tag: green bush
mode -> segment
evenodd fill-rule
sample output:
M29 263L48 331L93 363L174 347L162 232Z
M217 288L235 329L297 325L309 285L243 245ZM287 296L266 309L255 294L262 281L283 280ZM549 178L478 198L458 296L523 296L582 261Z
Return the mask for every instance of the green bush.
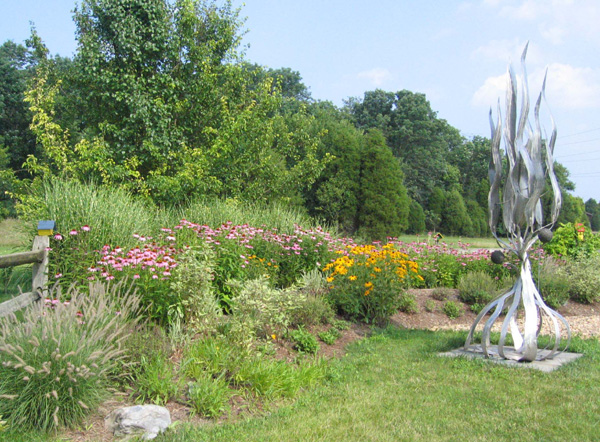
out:
M327 280L330 284L329 298L339 313L360 321L382 325L388 322L390 317L398 311L399 294L414 281L422 279L419 273L419 268L416 262L409 260L407 255L396 249L394 244L389 243L380 248L370 245L351 247L347 256L343 250L336 260L326 265L323 270L328 274Z
M214 330L222 314L217 297L213 287L215 257L214 252L206 244L189 249L178 256L178 265L172 275L170 286L177 296L178 302L170 306L171 311L170 318L171 322L176 318L185 322L187 328L202 333L210 332Z
M410 293L404 293L400 294L398 305L398 309L403 312L410 314L414 314L419 312L419 310L415 295Z
M435 312L436 308L436 305L434 301L432 300L427 300L426 302L425 309L426 311L431 312Z
M215 418L230 410L230 406L229 401L233 393L229 386L228 381L222 376L215 378L205 373L189 384L188 391L189 402L192 407L193 412L211 418Z
M597 252L600 248L600 236L591 232L589 228L585 227L582 223L566 223L559 226L554 232L552 240L544 245L543 247L546 252L552 255L566 257L585 258Z
M276 289L270 286L267 279L263 278L242 282L230 282L235 288L235 293L231 303L231 314L229 319L230 327L230 333L238 337L240 343L249 342L256 338L268 338L273 334L280 334L289 327L294 316L306 302L307 296L295 288L281 289Z
M498 291L496 283L490 275L484 272L469 272L462 276L457 286L459 299L468 304L486 304L493 299L494 296Z
M59 289L50 292L50 296L56 299L36 303L24 311L22 321L11 315L0 320L0 398L0 412L12 427L47 430L63 426L73 427L107 395L115 374L118 362L124 355L119 343L130 330L131 324L127 319L137 315L139 302L138 297L122 289L122 285L114 285L108 289L104 285L97 284L90 287L90 296L83 295L75 289L63 294L71 300L64 303L59 300L63 296Z
M319 337L325 344L329 345L333 345L341 335L341 332L337 329L332 327L329 330L317 333Z
M455 319L461 316L462 314L462 308L460 304L456 302L452 301L448 301L443 304L442 311L451 319Z
M450 299L450 297L454 295L454 290L450 288L446 287L437 287L432 290L431 297L436 300L441 301L445 301L449 299Z
M570 297L579 302L588 304L596 302L600 300L600 255L596 254L590 256L567 262L566 269L568 276Z
M570 282L565 268L564 263L560 263L548 256L539 266L536 280L538 289L545 303L551 308L556 309L566 304L570 297Z
M331 326L339 331L342 331L347 330L351 328L351 324L347 321L341 320L342 319L338 319L331 321Z
M289 335L291 340L294 344L294 346L298 351L309 354L315 354L319 349L319 345L315 337L310 333L302 328L298 328L300 329L290 331Z

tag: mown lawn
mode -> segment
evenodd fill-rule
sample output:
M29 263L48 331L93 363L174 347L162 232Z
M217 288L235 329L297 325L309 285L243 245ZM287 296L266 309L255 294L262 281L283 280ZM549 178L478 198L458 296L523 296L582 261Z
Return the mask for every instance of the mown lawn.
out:
M339 365L339 378L331 384L308 393L293 405L283 407L269 415L234 424L212 425L202 428L180 426L155 440L164 441L427 441L452 440L484 441L598 440L600 419L600 346L597 340L574 340L572 350L585 353L585 357L551 374L523 368L511 368L478 361L437 357L437 353L461 346L465 337L465 333L415 331L390 328L367 340L349 346L347 358Z
M12 296L18 294L18 286L24 291L30 290L31 284L31 264L12 268L0 269L0 302L7 300ZM24 251L31 250L31 245L25 245L25 236L21 229L22 225L20 221L13 219L0 220L0 255L5 255Z

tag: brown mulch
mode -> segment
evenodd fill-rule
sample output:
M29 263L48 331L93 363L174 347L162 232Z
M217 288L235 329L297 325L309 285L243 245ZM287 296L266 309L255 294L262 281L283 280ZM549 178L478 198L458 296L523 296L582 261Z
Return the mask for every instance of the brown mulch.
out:
M416 314L398 313L392 317L392 323L398 326L413 329L444 330L469 330L477 315L469 310L468 306L460 303L464 313L457 319L449 319L442 311L442 307L445 301L434 300L431 295L434 289L420 289L408 291L415 295L420 311ZM584 338L596 337L600 339L600 307L599 303L588 305L582 304L571 301L557 311L568 321L572 334ZM428 312L424 306L430 300L436 304L434 312ZM458 301L457 291L455 290L449 300Z
M443 301L434 300L431 296L433 289L409 290L415 295L419 309L417 314L397 313L391 319L392 324L411 329L444 330L469 330L476 316L462 302L463 313L459 318L450 319L442 311ZM98 412L92 414L78 430L66 431L61 434L66 440L81 442L97 441L102 442L118 440L104 429L104 417L116 408L133 405L127 397L115 397L102 405ZM583 338L600 338L600 304L587 305L571 302L557 311L569 322L572 333ZM321 342L318 355L326 358L341 357L345 355L345 347L350 343L366 336L370 333L370 327L363 324L352 324L351 328L342 332L342 336L332 345L327 345ZM170 410L172 422L188 422L198 425L215 423L213 421L192 415L188 406L177 402L170 402L165 406ZM232 415L216 421L231 420L251 414L247 401L236 395L232 400ZM277 358L292 361L297 355L288 341L277 340ZM425 306L429 299L436 304L433 312L426 311ZM317 327L310 330L315 335L329 327ZM458 301L456 290L449 300ZM258 403L259 413L261 407Z

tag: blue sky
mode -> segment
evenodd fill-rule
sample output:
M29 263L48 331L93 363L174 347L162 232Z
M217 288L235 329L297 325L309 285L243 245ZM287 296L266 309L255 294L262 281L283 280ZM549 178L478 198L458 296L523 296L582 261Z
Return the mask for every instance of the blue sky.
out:
M425 93L435 111L466 136L481 135L489 137L488 113L505 94L507 64L512 60L518 72L520 54L526 42L530 41L527 63L531 99L535 100L541 87L544 71L548 69L547 98L557 125L559 134L555 155L568 168L577 187L574 193L586 200L591 197L600 200L600 56L600 2L596 0L412 0L245 0L234 0L234 5L242 7L241 15L246 17L244 42L247 60L274 68L287 67L300 72L314 98L342 105L344 99L378 88L389 91L408 90ZM70 57L76 49L75 28L70 15L76 0L0 0L0 42L10 39L22 43L28 36L32 21L52 53ZM543 113L543 124L550 130L548 115Z

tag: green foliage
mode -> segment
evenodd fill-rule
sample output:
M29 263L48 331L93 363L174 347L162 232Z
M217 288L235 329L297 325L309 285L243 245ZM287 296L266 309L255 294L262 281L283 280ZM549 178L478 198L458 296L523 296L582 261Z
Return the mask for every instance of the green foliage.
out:
M498 290L496 283L490 275L484 272L469 272L462 276L457 286L459 299L468 304L486 304L491 301Z
M431 297L436 300L441 301L445 301L447 300L454 295L454 290L450 288L446 287L437 287L432 290Z
M428 312L435 312L437 308L436 305L436 303L432 300L427 300L425 306L425 310Z
M190 404L194 413L211 418L216 418L229 411L230 407L229 401L233 393L230 389L227 381L223 376L215 378L207 374L205 374L196 378L194 382L190 383L188 387L188 395Z
M215 252L205 244L189 249L178 256L178 264L172 276L170 287L177 296L178 302L169 306L171 310L171 321L178 319L184 321L187 327L201 333L213 331L222 313L217 297L212 284L214 278Z
M331 326L336 329L340 331L342 331L350 329L351 325L349 322L340 319L336 319L336 320L331 321Z
M90 290L90 297L73 290L63 294L59 291L53 291L49 294L54 301L36 303L23 312L22 321L13 316L0 319L0 398L0 413L7 418L10 425L22 428L48 430L64 426L72 427L77 424L106 397L111 383L111 378L118 363L124 356L119 343L131 329L127 319L138 315L139 299L131 293L124 291L119 284L108 289L101 285L94 285ZM70 302L61 302L64 297L70 298Z
M319 345L314 335L302 328L297 329L289 331L289 336L293 343L296 349L301 352L309 354L315 354L319 349Z
M413 294L404 292L400 295L398 305L398 309L403 312L410 314L415 314L419 312L418 305L416 300L416 296Z
M137 372L134 374L135 380L135 384L133 393L138 403L143 403L152 402L153 404L162 405L166 404L169 400L177 397L181 388L181 381L178 382L176 376L173 365L166 354L160 353L156 353L151 355L147 358L143 356Z
M261 338L269 337L273 334L280 334L290 326L292 318L297 311L301 309L307 298L306 295L294 288L282 289L276 289L270 286L265 277L236 284L236 292L231 302L230 333L238 337L240 343L248 343L256 337Z
M333 345L341 335L341 331L334 327L331 327L329 330L320 332L319 331L318 336L325 344L329 345Z
M411 200L408 218L408 228L406 232L416 234L421 233L426 231L426 220L424 211L420 204L416 200Z
M543 246L544 250L548 253L555 256L582 258L589 256L597 252L600 248L600 237L592 232L581 223L566 223L559 226L554 232L552 240Z
M2 415L0 415L0 434L8 428L6 421L2 420Z
M390 236L397 236L408 228L408 216L410 203L403 182L403 174L399 164L386 145L384 137L379 131L371 130L366 136L365 145L362 157L358 219L360 236L370 239L382 240Z
M446 203L442 215L442 219L443 231L451 235L464 235L468 236L472 234L473 226L462 196L457 190L452 190L446 194Z
M585 209L589 219L590 225L592 231L596 232L600 231L600 205L595 199L591 198L585 202Z
M381 324L388 322L390 317L397 311L400 293L414 280L419 282L418 266L404 254L395 249L393 244L388 244L379 249L372 245L368 246L356 246L350 249L348 257L342 252L339 258L325 266L324 271L329 275L327 281L331 283L328 295L330 300L340 313L354 319L368 323Z
M563 306L570 299L570 284L568 275L565 267L565 263L556 260L551 257L547 257L544 261L540 263L537 274L534 274L539 292L545 303L553 309L557 309Z
M454 301L446 301L442 307L442 311L451 319L455 319L461 316L462 314L462 308L460 304Z
M593 303L600 300L600 254L595 254L588 257L583 257L572 261L568 261L565 269L568 275L570 297L576 301L588 304Z

